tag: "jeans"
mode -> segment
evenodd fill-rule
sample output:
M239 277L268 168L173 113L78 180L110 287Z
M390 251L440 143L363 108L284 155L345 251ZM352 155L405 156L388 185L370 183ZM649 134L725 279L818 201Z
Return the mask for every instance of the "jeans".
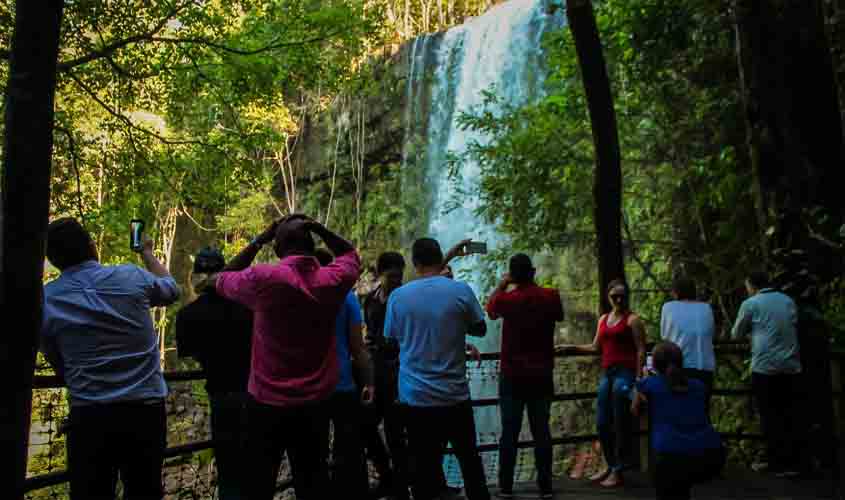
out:
M362 416L363 410L357 390L356 392L335 392L329 400L328 405L329 418L333 426L333 438L332 449L333 465L331 469L333 498L366 498L368 490L368 478L363 446L362 429Z
M278 407L264 404L251 400L247 405L247 428L244 460L246 461L244 478L246 498L250 500L273 500L283 453L287 453L290 465L296 497L301 500L322 500L328 497L328 476L325 444L327 440L328 416L325 402L307 404L294 407Z
M410 468L413 472L414 496L415 500L430 500L438 497L442 492L442 485L436 480L442 473L442 461L447 443L451 444L460 466L465 486L466 497L470 500L489 500L490 496L486 482L486 478L481 458L477 448L477 437L474 420L474 414L471 404L468 401L449 406L429 407L404 406L405 410L409 449Z
M804 392L808 388L801 386L801 374L787 374L769 375L752 373L752 388L760 416L762 430L766 439L769 462L769 468L774 471L792 470L797 471L803 467L806 456L804 448L806 430L802 417Z
M500 441L499 462L499 488L506 491L512 490L517 453L517 446L522 424L523 412L527 410L530 430L535 443L534 454L539 489L544 493L552 490L552 439L549 424L551 403L553 391L553 382L550 376L548 381L542 381L543 390L522 387L503 375L500 379L499 390L502 433Z
M705 386L705 412L709 421L710 415L710 406L714 383L714 373L715 372L688 368L684 368L684 372L688 378L701 381Z
M209 394L211 406L211 433L216 457L218 496L220 500L238 500L242 498L243 478L242 464L244 449L245 419L246 403L249 397L246 392L216 392Z
M693 484L709 481L717 477L724 466L726 460L725 449L708 450L699 455L663 454L658 452L655 458L654 481L657 500L689 500Z
M71 407L67 444L68 462L70 473L70 496L72 500L111 500L115 498L116 483L119 476L123 484L125 500L155 500L163 498L162 477L161 473L167 434L165 404L160 400L127 402Z
M630 391L634 382L634 374L630 369L619 366L611 366L604 371L600 380L597 399L597 428L601 445L608 467L611 471L618 472L625 468L630 457L631 451L631 430L632 418L630 414Z

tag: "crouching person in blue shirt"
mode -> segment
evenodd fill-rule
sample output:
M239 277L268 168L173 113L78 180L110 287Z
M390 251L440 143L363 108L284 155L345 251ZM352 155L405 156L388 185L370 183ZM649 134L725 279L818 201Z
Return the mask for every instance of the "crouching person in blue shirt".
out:
M706 411L706 387L702 381L687 378L683 370L683 355L679 346L670 342L664 342L657 345L653 352L653 363L658 375L648 377L638 382L632 402L632 413L638 415L642 404L647 401L649 410L651 435L651 446L656 456L654 478L657 500L689 500L693 484L710 481L719 474L725 463L725 453L720 437L709 422Z
M113 499L119 474L126 500L154 500L163 498L161 471L166 443L166 417L164 399L168 391L161 370L159 347L149 308L170 305L179 298L178 286L167 270L153 255L152 242L146 241L141 252L146 271L134 265L104 266L99 263L96 248L89 233L75 219L65 218L50 223L47 235L47 258L62 274L44 287L44 319L42 329L42 350L54 369L66 382L70 398L70 426L67 443L68 466L70 471L70 494L72 500Z

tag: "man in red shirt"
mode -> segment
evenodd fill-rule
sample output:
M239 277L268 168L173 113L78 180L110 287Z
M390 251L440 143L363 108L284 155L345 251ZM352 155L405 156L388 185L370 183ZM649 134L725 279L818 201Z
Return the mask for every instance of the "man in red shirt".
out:
M334 391L339 379L339 369L335 347L335 321L341 305L359 277L361 261L352 244L316 222L301 215L294 215L283 220L258 237L226 267L234 272L221 272L215 280L218 295L248 307L254 314L252 358L248 390L253 400L248 403L245 454L250 462L245 468L245 497L250 500L271 500L274 496L282 454L288 452L297 499L323 500L328 479L325 453L321 445L328 430L328 416L324 403ZM280 260L273 264L260 264L247 268L263 244L269 243L275 233L274 251ZM336 257L332 263L322 267L313 255L314 241L312 234L319 236Z
M529 424L535 445L535 461L538 473L537 479L542 498L552 498L552 447L549 423L551 402L554 391L553 373L554 367L554 345L555 323L563 320L563 308L558 290L538 286L534 280L535 270L529 257L522 253L510 258L509 271L487 302L487 311L491 320L503 318L499 397L502 426L499 461L500 498L511 498L518 438L522 425L523 410L527 409Z

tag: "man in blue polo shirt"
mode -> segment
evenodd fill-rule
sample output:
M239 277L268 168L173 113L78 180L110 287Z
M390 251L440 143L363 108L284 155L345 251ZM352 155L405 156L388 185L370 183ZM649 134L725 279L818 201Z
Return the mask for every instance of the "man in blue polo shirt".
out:
M742 303L732 330L732 337L736 339L750 337L751 351L752 388L760 416L762 429L767 441L768 470L779 476L796 476L804 469L803 443L802 402L806 389L801 383L802 366L797 335L797 306L791 298L773 288L766 273L754 272L746 280L746 289L750 297Z
M44 287L44 319L42 329L42 350L57 373L64 377L70 397L70 423L67 446L71 499L78 500L114 498L118 472L124 487L124 498L128 500L151 500L163 498L161 471L166 443L166 418L164 401L167 391L160 364L159 344L149 308L173 304L179 298L179 288L167 270L153 255L152 241L146 240L141 254L146 270L133 265L104 266L99 263L96 248L90 235L75 219L65 218L50 223L47 234L47 259L61 271L61 276Z
M477 438L466 373L465 335L483 336L487 333L483 310L470 287L441 275L444 261L440 245L434 239L425 238L415 241L412 250L412 259L418 278L394 291L388 301L384 330L386 336L399 344L399 400L405 407L409 452L414 464L415 500L429 500L440 496L442 485L431 479L438 477L446 445L450 442L459 462L469 500L486 500L490 498L483 466L477 447Z

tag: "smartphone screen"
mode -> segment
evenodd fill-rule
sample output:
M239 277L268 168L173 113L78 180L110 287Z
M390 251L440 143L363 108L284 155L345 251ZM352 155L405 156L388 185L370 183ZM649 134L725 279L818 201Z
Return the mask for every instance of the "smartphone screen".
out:
M473 241L467 244L467 252L471 254L487 254L487 244L484 242L479 242Z
M142 238L144 225L143 221L135 219L130 222L130 249L134 251L140 251L142 247L143 243Z

